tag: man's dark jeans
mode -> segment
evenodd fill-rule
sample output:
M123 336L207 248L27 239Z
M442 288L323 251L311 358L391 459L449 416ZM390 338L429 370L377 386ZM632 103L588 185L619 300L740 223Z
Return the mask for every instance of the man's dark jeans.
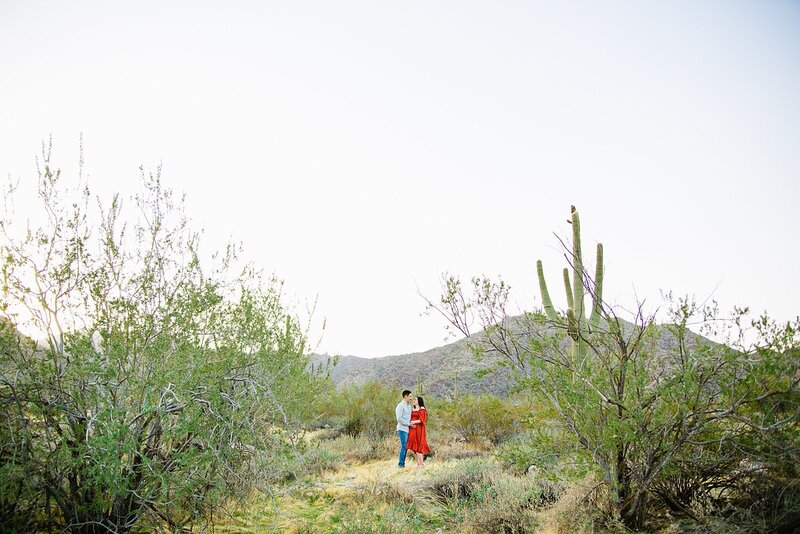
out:
M400 442L400 447L399 456L398 467L405 467L405 462L407 450L408 432L397 430L397 434L399 438Z

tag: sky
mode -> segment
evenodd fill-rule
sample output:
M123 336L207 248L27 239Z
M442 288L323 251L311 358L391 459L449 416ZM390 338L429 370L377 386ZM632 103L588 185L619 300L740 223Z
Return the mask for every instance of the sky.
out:
M718 300L723 309L742 304L784 320L798 316L800 248L800 3L787 1L568 2L384 1L75 2L0 0L0 176L32 184L42 140L53 137L54 163L75 178L82 134L86 173L94 193L130 195L138 190L139 170L161 167L164 184L185 195L194 226L205 230L204 247L215 249L238 240L254 264L286 281L286 302L302 313L316 299L311 336L318 352L374 357L423 351L445 343L444 320L425 313L425 297L438 298L442 274L499 276L511 286L514 306L523 311L541 305L534 264L541 258L557 307L563 260L556 235L569 237L569 205L579 208L587 257L597 241L605 246L605 299L626 308L639 299L654 309L661 305L660 290Z

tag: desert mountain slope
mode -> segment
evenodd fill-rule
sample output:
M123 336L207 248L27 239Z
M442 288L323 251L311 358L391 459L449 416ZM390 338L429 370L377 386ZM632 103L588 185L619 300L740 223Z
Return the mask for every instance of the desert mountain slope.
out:
M379 381L398 388L406 388L418 391L420 384L422 393L443 398L451 397L457 392L474 394L487 393L504 396L511 392L515 384L513 372L504 362L504 358L497 355L486 355L478 358L468 349L468 338L463 338L455 342L419 353L371 358L364 358L352 356L339 356L337 365L331 367L331 378L336 385L362 384L369 381ZM665 356L676 348L677 341L669 329L660 327L656 351ZM333 357L326 355L314 354L311 361L315 365L323 365ZM691 344L702 337L688 332L688 340ZM623 321L623 329L632 328L631 324ZM509 321L518 321L520 317L512 317Z
M510 369L496 366L501 360L497 357L487 356L479 359L468 350L466 338L455 342L419 353L372 358L364 358L352 356L338 356L338 365L331 367L331 379L338 385L362 384L369 381L380 381L396 387L418 390L417 386L421 385L423 393L439 397L452 397L457 391L472 393L490 393L501 396L507 395L513 385L513 378ZM329 356L314 354L311 361L316 365L325 363Z

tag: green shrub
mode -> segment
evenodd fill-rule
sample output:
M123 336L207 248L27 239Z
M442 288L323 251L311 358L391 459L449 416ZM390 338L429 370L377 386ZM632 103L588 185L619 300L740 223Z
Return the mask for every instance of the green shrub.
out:
M326 442L325 447L345 460L353 462L360 463L381 459L387 459L392 458L396 459L398 451L398 446L397 439L393 436L386 436L380 441L376 443L372 443L364 436L353 437L343 434L336 438Z
M263 279L252 267L238 268L236 246L204 263L200 252L199 234L191 230L178 198L162 186L159 174L142 176L142 192L132 203L133 213L117 197L97 208L87 187L74 191L62 187L46 147L39 173L40 210L28 209L23 220L9 211L2 216L0 238L4 291L0 292L0 489L0 521L4 529L73 531L182 530L209 520L222 506L246 497L258 481L260 454L280 456L270 432L279 426L289 441L294 441L323 382L322 375L310 374L306 330L284 306L280 281ZM24 337L17 329L39 335L39 343Z
M468 442L475 443L487 442L496 445L507 439L520 430L521 412L518 406L509 401L505 401L495 396L486 394L478 396L461 395L442 405L439 420L443 426Z
M426 486L433 496L444 502L451 500L471 500L490 484L491 479L500 472L499 467L496 463L484 458L478 457L455 461L429 474Z
M609 511L608 488L594 473L564 487L560 497L542 517L542 530L565 534L599 532L609 534L631 532L617 519Z
M262 481L269 485L290 482L338 468L341 464L341 458L338 454L319 447L308 447L300 448L286 444L281 448L273 446L269 454L264 454L261 463Z
M563 271L568 306L559 310L551 302L541 262L536 262L543 307L514 317L508 315L509 287L504 281L474 276L470 289L456 276L444 276L441 299L427 302L465 336L473 353L500 356L515 369L519 387L549 404L573 436L574 443L584 448L607 485L611 517L619 517L630 530L644 528L651 515L667 503L673 512L695 515L676 496L692 504L717 498L732 477L739 477L739 464L760 465L763 470L778 473L785 458L797 465L798 408L800 401L800 320L774 321L765 314L753 316L748 308L737 307L723 315L715 302L665 294L666 309L648 311L643 302L635 303L630 313L601 299L604 273L602 245L598 244L593 278L583 259L578 211L571 206L572 244L564 249L568 265ZM702 464L726 443L734 444L735 460L710 479L698 481L691 470L673 479L678 462ZM797 520L793 514L786 515L783 493L767 489L763 498L757 498L745 511L759 511L764 521L778 529ZM469 427L463 433L467 439L482 432ZM660 477L677 480L674 492ZM476 425L468 418L456 424ZM661 503L652 496L661 491Z
M554 495L551 487L544 488L530 477L515 477L506 475L494 479L478 503L467 512L464 521L464 530L485 533L501 533L516 534L536 531L538 524L536 510L544 504L552 502Z
M434 532L433 528L413 505L397 504L390 504L382 513L372 509L359 509L339 516L333 530L340 534L350 533L355 534L407 534L413 532Z
M416 493L429 495L448 510L462 532L507 532L512 533L535 532L538 524L537 514L541 509L551 506L564 492L563 485L546 480L528 476L517 476L503 471L498 463L486 457L480 457L451 462L431 471Z
M503 443L495 449L495 457L507 468L521 474L529 473L553 481L565 481L581 479L590 471L594 469L593 463L585 450L576 445L570 436L556 423L543 422L540 427L523 432Z
M334 395L335 401L329 404L325 411L325 417L333 421L332 426L339 426L344 433L354 438L363 434L374 447L378 446L385 437L394 433L396 423L394 410L400 398L399 392L380 382L372 381L361 385L352 385L343 387Z

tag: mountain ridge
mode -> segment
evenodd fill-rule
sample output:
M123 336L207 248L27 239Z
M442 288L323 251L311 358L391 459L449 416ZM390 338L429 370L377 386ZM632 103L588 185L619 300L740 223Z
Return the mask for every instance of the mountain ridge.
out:
M315 367L329 365L330 378L338 386L358 385L371 381L378 381L399 389L411 389L421 394L444 398L452 398L459 393L480 394L485 393L503 397L511 393L516 385L514 371L505 357L496 353L486 353L478 356L469 349L468 342L478 336L485 336L483 331L444 345L420 352L371 358L343 355L311 354L311 364ZM656 350L665 356L678 344L673 334L661 324L656 324L660 329ZM522 328L522 315L506 318L512 329ZM691 344L704 337L689 331L687 339ZM632 327L632 323L620 319L625 330ZM336 359L337 365L330 365Z
M359 385L369 381L379 381L401 389L412 389L421 393L447 399L461 393L507 395L513 386L513 374L511 369L502 366L503 358L495 355L475 356L467 346L469 338L463 338L450 343L421 352L370 358L346 355L333 356L313 353L310 361L316 368L337 359L337 365L329 367L331 380L338 386Z

